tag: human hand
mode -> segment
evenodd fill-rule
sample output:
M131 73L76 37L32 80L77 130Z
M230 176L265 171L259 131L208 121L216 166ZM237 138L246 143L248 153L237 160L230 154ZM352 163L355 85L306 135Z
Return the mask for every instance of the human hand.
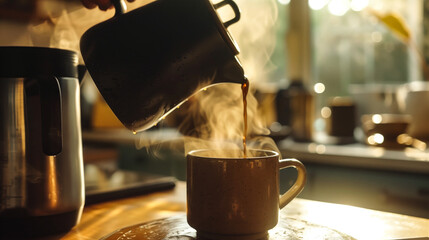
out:
M91 9L92 9L98 6L99 8L99 9L104 11L109 9L113 7L111 0L81 0L82 3L86 8ZM129 2L133 2L136 0L126 0Z

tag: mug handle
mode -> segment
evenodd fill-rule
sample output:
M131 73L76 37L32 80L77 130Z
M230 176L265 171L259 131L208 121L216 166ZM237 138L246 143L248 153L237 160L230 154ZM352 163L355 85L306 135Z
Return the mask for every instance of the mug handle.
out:
M215 9L221 8L222 7L226 5L230 5L234 12L235 16L230 20L224 23L225 28L228 28L230 25L235 23L239 21L241 16L240 11L236 3L232 0L225 0L223 1L222 1L213 5Z
M280 197L279 205L281 210L284 207L300 193L303 189L306 182L307 175L306 174L306 169L304 165L299 161L296 159L283 159L279 160L279 168L280 170L285 168L292 167L296 168L297 172L298 172L298 176L295 182L291 188L282 195Z

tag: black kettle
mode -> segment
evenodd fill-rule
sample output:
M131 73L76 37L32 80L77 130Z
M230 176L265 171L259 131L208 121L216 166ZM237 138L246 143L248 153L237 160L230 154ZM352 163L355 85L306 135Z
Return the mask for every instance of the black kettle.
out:
M121 122L129 129L135 132L147 129L154 125L175 108L200 89L222 82L243 83L245 79L243 68L236 56L239 52L238 47L226 28L240 19L239 9L233 0L224 0L214 5L208 0L157 0L135 10L125 13L121 3L116 0L115 5L116 13L114 17L91 28L82 36L80 46L85 65L103 97ZM216 9L229 5L235 13L235 17L224 23L219 18Z

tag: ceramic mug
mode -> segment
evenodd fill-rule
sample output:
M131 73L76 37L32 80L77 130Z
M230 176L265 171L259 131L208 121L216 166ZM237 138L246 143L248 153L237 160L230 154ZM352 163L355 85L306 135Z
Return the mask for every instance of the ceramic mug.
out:
M301 192L306 182L306 170L303 164L295 159L280 159L277 152L265 150L251 150L251 157L244 158L227 152L225 157L216 157L218 154L212 150L196 150L187 154L187 220L190 226L197 230L197 236L206 239L243 239L250 240L267 238L269 229L273 228L277 224L279 210L285 206ZM280 196L279 189L279 169L293 167L297 169L298 175L296 182L287 192Z

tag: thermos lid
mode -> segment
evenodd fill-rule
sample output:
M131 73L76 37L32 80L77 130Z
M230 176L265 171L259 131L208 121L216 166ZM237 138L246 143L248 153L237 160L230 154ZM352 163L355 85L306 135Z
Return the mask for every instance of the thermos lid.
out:
M0 47L0 77L29 77L46 76L69 77L78 78L78 73L77 69L78 61L78 57L76 52L61 49L40 47L17 47L13 46L11 47Z

